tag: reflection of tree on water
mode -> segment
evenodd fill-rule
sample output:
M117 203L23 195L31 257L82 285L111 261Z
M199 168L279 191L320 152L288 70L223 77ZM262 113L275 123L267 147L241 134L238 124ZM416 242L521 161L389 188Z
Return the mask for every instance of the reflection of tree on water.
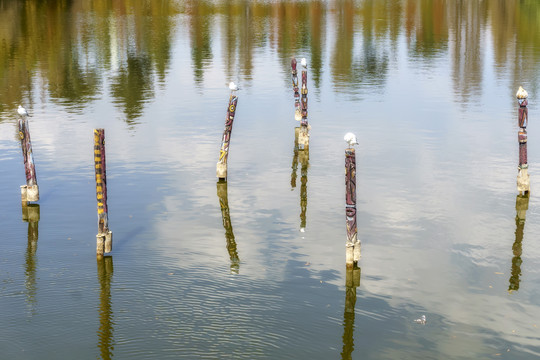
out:
M231 264L230 269L231 273L238 274L239 272L240 260L238 254L229 211L228 198L227 181L217 181L217 194L219 199L222 216L222 220L223 226L225 230L226 244L227 250L229 254Z
M36 284L36 270L37 264L36 255L38 239L38 229L40 217L40 208L38 204L22 205L23 221L28 222L28 240L27 249L25 257L25 276L26 300L31 309L34 314L36 302L36 293L37 289Z
M213 57L212 52L211 41L212 7L205 1L190 0L187 7L190 15L191 51L191 55L193 63L194 77L194 83L201 84L204 79L204 71L205 67L209 66Z
M526 217L526 212L528 209L529 197L529 193L522 195L517 195L516 202L516 216L515 220L516 224L515 241L512 247L514 256L512 259L511 274L508 291L510 292L519 290L521 271L521 266L522 262L521 258L522 252L522 243L524 232L524 228Z
M97 273L100 286L100 299L99 318L100 324L98 332L98 348L102 359L111 359L113 356L114 345L113 328L114 323L112 319L113 316L111 304L111 281L113 274L113 260L111 256L97 257Z
M355 310L355 306L357 297L356 295L357 289L360 285L361 268L355 266L355 267L346 270L346 293L343 325L344 329L343 336L343 347L341 355L343 360L348 360L352 359L352 353L354 350L354 332Z

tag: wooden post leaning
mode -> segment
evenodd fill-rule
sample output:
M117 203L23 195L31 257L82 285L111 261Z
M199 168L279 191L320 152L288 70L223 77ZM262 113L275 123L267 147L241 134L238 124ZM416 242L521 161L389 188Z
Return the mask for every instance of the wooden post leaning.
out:
M97 241L96 248L96 252L97 256L103 256L104 253L108 253L112 251L112 232L108 226L107 186L106 173L105 142L105 138L104 129L94 129L94 159L95 169L96 191L97 203L98 225L98 233L96 236Z
M307 115L308 113L307 109L308 105L308 100L307 96L308 92L307 85L307 63L304 57L301 61L303 67L302 74L301 99L301 124L299 136L299 145L301 150L309 148L309 127Z
M353 133L349 133L345 135L345 139L348 143L350 147L345 150L345 175L346 197L346 225L347 231L346 254L346 264L347 268L354 268L357 264L361 255L361 244L358 239L357 232L356 199L356 161L354 145L358 144Z
M28 114L25 109L19 106L19 118L18 122L19 130L19 137L20 137L26 176L26 185L21 186L21 201L24 206L31 201L39 201L39 190L37 182L34 160L31 142L28 121Z
M227 112L227 116L225 122L225 127L224 132L222 137L222 141L219 158L216 167L216 176L221 180L227 180L227 162L228 158L231 134L232 130L238 98L235 93L239 88L232 82L228 85L231 90Z
M527 107L528 103L527 99L529 94L520 86L516 95L520 107L518 113L518 124L520 129L518 133L519 151L519 162L517 180L517 188L520 194L524 194L530 192L530 183L528 171L527 148L527 133L526 128L528 124L528 111Z

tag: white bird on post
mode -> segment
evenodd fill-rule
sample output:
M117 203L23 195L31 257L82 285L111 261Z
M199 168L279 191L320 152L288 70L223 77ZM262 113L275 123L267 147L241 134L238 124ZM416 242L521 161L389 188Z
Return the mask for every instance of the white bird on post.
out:
M20 105L19 104L17 112L22 117L24 117L29 116L29 115L26 109Z
M348 144L351 149L354 145L358 145L357 139L355 135L353 133L349 132L350 133L345 134L344 139Z
M302 58L301 61L301 65L305 68L307 69L307 60L304 58Z
M230 82L229 84L229 88L231 91L235 91L239 90L239 88L234 82Z

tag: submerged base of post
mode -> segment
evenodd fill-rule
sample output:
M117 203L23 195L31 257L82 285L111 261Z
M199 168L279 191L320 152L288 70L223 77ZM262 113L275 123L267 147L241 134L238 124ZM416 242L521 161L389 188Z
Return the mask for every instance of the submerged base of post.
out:
M519 168L519 170L517 178L517 190L521 193L525 193L523 194L530 192L530 183L528 171L528 168L524 167L525 168Z
M218 162L216 166L216 175L219 180L226 180L227 178L227 164L226 164L219 162Z
M349 270L350 269L357 266L361 256L361 244L359 240L355 241L357 242L351 243L347 243L346 246L346 266Z
M110 253L112 250L112 231L109 230L105 233L96 235L96 252L97 256L103 256L104 253Z
M30 201L34 202L39 200L39 190L38 185L29 186L27 185L22 185L21 187L20 185L21 191L21 202L25 203Z

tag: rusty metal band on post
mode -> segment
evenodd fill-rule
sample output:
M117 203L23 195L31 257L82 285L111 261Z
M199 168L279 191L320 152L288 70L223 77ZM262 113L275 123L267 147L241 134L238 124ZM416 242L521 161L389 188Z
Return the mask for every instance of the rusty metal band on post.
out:
M302 73L302 86L301 90L302 98L301 97L302 117L301 124L302 126L306 126L308 125L307 114L307 92L308 94L307 85L307 70L303 70Z
M105 158L105 140L104 129L94 129L94 156L95 170L96 190L98 221L98 230L99 234L105 234L108 230L108 220L107 197L106 165Z
M22 150L25 169L26 181L27 186L32 186L37 185L37 181L34 162L31 142L29 130L28 122L27 118L21 117L18 122L19 128L19 135L21 142L21 148Z
M345 150L345 174L346 196L346 214L347 236L347 244L355 244L357 241L357 228L356 205L356 166L355 151L352 147Z
M234 120L238 97L234 95L231 95L227 111L227 114L225 122L225 127L223 135L219 158L218 163L227 164L231 134Z

